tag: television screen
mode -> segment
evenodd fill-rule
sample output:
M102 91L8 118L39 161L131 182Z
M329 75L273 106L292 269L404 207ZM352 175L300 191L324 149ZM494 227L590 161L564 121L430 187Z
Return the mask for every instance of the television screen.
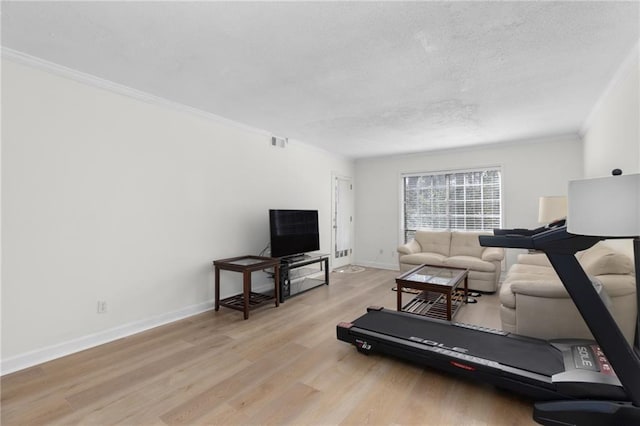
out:
M269 211L270 223L270 244L272 257L285 257L304 253L319 250L319 241L318 210L275 210L273 209Z

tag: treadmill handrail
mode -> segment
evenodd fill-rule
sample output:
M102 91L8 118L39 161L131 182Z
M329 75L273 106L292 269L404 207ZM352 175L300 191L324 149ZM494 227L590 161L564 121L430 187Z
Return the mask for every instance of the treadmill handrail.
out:
M480 245L487 247L519 248L534 249L533 237L520 234L503 234L501 235L493 235L495 236L483 235L479 236Z
M566 226L550 229L530 235L503 233L511 230L506 230L498 231L500 235L483 235L479 236L480 245L490 247L517 248L532 249L549 252L573 253L574 255L577 251L586 250L598 242L605 239L604 237L586 236L577 235L566 232ZM519 230L512 230L516 232Z

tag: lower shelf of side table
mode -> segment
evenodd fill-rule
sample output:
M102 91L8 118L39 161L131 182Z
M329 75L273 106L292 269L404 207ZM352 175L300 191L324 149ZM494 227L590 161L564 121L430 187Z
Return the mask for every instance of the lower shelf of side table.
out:
M413 299L403 306L402 311L439 319L447 320L447 311L446 294L427 291L423 291L413 298ZM463 304L464 294L463 292L455 291L452 294L452 308L451 317L453 318Z
M244 298L243 294L238 294L219 301L220 305L229 308L241 311L245 310L244 309ZM249 310L253 309L267 302L274 300L275 298L273 295L260 293L250 292L249 301Z

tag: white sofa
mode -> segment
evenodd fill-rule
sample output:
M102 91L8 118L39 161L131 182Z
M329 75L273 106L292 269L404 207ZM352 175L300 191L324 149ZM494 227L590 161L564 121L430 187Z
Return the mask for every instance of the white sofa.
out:
M592 335L545 254L519 254L518 262L509 269L501 287L499 296L501 304L500 313L503 330L518 334L546 339L559 338L585 338L592 339ZM628 341L633 343L637 312L636 286L632 260L626 255L619 253L601 242L586 250L575 255L587 274L601 282L611 302L609 309Z
M421 264L428 264L436 266L448 266L469 269L468 286L471 289L484 292L495 292L498 288L498 284L501 271L501 263L504 257L504 249L493 247L484 247L479 244L479 235L491 235L486 233L455 231L445 231L417 230L414 239L397 248L398 252L400 271L405 272Z

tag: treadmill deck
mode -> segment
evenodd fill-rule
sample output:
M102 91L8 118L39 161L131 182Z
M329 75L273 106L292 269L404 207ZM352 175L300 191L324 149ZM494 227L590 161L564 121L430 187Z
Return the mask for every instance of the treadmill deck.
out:
M507 335L485 332L467 328L408 314L399 314L393 311L373 310L352 322L353 326L361 329L415 342L423 339L450 347L465 349L467 355L494 361L503 365L512 367L551 377L555 374L564 372L564 363L562 353L550 345L546 341L507 334Z

